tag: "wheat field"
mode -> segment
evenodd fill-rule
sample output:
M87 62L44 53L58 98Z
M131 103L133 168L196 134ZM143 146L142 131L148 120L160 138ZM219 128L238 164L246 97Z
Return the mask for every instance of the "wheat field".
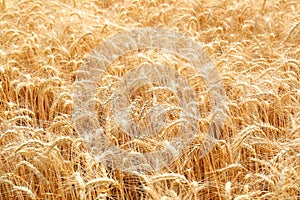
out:
M51 0L47 1L29 0L0 0L0 183L0 199L80 199L163 199L221 199L300 199L300 2L296 0L237 0L233 1L219 0L190 0L140 0ZM207 155L201 155L201 133L198 140L194 141L183 154L168 167L149 173L127 172L111 169L96 159L74 125L72 118L74 102L73 95L73 88L78 71L84 62L85 57L105 41L116 34L142 27L164 28L186 35L199 43L212 61L221 77L226 94L226 118L212 150ZM153 151L162 138L174 137L175 133L173 129L147 140L132 139L124 134L111 118L112 114L111 104L100 104L108 99L116 82L130 69L134 68L138 63L158 63L168 66L177 66L182 76L188 79L195 73L187 61L177 56L151 50L146 52L135 52L120 57L111 64L99 82L97 111L98 122L114 144L125 150L134 149L138 152ZM199 97L202 119L199 123L202 133L206 132L211 119L208 115L211 104L207 90L198 79L189 82ZM167 105L173 106L166 120L171 121L178 116L178 103L172 98L172 93L162 90L155 93L162 101L168 99ZM146 110L149 94L144 92L147 88L140 87L132 96L138 96L143 99L136 102L133 117L140 115ZM147 122L147 117L137 121L142 124Z

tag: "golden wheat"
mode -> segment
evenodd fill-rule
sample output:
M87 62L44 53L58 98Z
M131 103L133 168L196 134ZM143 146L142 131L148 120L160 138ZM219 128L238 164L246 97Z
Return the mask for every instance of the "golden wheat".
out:
M0 0L0 184L0 199L156 199L300 199L300 193L300 28L299 24L300 6L298 0L282 1L273 0L253 1L210 1L120 0L62 0L58 1ZM203 139L214 116L209 115L211 108L210 94L203 77L195 76L196 72L189 62L180 56L154 50L131 52L116 59L109 65L98 80L97 99L92 100L98 110L97 116L92 116L101 132L113 144L124 150L131 150L132 159L143 160L141 153L155 151L161 148L164 139L170 139L177 135L179 127L178 122L181 110L178 98L165 88L138 87L132 93L132 118L140 125L147 124L151 116L150 107L156 103L163 104L167 109L165 120L168 126L156 135L149 138L131 138L117 125L113 117L112 95L125 75L141 64L149 66L162 65L175 70L190 84L197 97L197 106L201 112L199 135L182 156L162 170L142 174L137 171L131 173L114 170L100 162L90 153L88 144L81 138L72 121L72 109L77 98L72 95L74 82L85 60L85 56L93 51L101 43L117 34L141 27L166 28L193 38L202 45L204 50L210 57L221 76L226 93L227 108L226 119L213 148L207 155L203 155ZM150 98L156 96L156 101Z

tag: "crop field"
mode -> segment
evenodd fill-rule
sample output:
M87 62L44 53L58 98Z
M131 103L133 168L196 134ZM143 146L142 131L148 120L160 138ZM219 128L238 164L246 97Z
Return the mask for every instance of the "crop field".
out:
M107 200L111 199L130 200L148 199L161 200L190 200L198 199L227 200L278 199L300 200L300 0L292 0L103 0L0 0L0 200L47 199ZM107 62L102 60L103 52L112 57ZM122 51L129 46L133 47L133 51ZM192 64L200 61L198 67Z

